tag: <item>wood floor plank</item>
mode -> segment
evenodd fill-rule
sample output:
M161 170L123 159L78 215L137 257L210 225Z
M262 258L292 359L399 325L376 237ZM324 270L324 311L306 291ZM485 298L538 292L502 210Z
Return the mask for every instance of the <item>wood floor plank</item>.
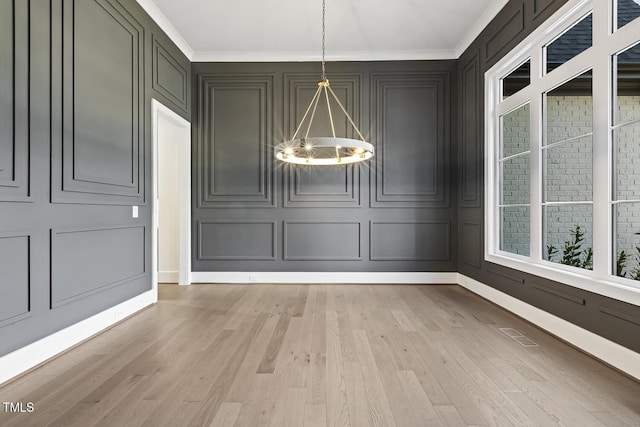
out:
M202 410L191 419L185 418L185 424L191 423L194 425L206 425L211 423L220 405L227 394L244 360L248 353L250 347L258 335L265 322L267 317L267 313L260 313L255 319L243 341L230 358L220 369L220 373L207 392L206 398L202 403ZM193 416L194 414L188 414Z
M348 305L348 296L346 292L340 292L341 298L337 298L336 302L338 325L342 354L343 370L345 378L346 396L350 422L353 427L360 426L367 426L371 424L370 413L364 384L362 366L357 357L355 349L355 343Z
M227 399L231 401L242 401L249 393L252 386L251 379L258 369L259 364L263 358L265 352L270 339L280 318L271 314L267 319L260 333L250 348L249 352L245 360L241 366L228 394Z
M397 372L401 384L409 401L413 404L417 413L418 417L425 425L436 426L441 424L442 422L432 404L421 385L414 371L408 370L403 370Z
M342 357L342 350L340 341L338 315L336 311L326 311L326 394L327 416L328 420L332 425L339 426L351 426L350 422L347 398L347 392L345 383L344 368ZM327 300L332 301L332 305L335 309L335 294L329 292Z
M413 325L409 320L405 314L403 310L393 309L391 311L401 330L411 332L417 331Z
M309 291L309 286L299 286L299 290L298 294L294 299L294 301L291 312L291 317L302 317L305 310L306 305Z
M305 404L305 413L303 427L327 427L326 412L326 405L310 404Z
M292 387L287 390L285 409L284 420L280 425L283 427L299 427L304 425L306 391L306 389L298 387Z
M448 427L463 427L470 426L470 424L467 424L463 419L455 406L451 405L438 405L434 407L441 421L440 425Z
M215 426L258 427L291 425L308 427L331 426L484 426L503 425L640 427L640 384L571 347L521 319L455 285L224 285L160 286L159 303L131 317L25 375L0 387L0 401L34 402L35 413L9 413L0 409L0 426L58 426L107 427ZM525 347L500 329L514 330L537 343L536 347Z
M247 396L242 400L243 404L236 421L233 427L243 427L266 426L270 425L276 402L276 398L273 393L274 381L274 374L254 374L251 379L252 388Z
M257 373L273 373L275 369L276 360L281 349L284 338L290 323L291 316L290 312L292 308L293 303L289 302L283 311L279 318L278 324L277 324L257 371Z
M372 352L365 330L356 330L354 333L355 346L357 358L362 366L365 373L364 382L372 424L376 426L395 426L396 424L390 405L388 397Z
M222 402L219 409L209 427L226 427L233 426L237 420L238 416L243 404L240 402Z

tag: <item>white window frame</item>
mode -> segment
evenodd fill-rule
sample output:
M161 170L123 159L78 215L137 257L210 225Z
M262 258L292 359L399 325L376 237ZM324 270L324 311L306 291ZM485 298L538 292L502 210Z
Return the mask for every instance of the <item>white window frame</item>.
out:
M640 41L640 18L615 31L613 19L617 0L570 0L485 74L485 170L486 195L485 200L485 260L636 305L640 305L640 282L617 277L612 269L613 263L612 249L614 236L612 230L612 161L611 112L614 104L612 56ZM585 270L543 260L542 182L543 94L588 70L593 71L593 211L593 270ZM530 104L530 177L531 181L530 202L530 257L500 251L500 173L499 162L500 136L500 117L518 108L529 101ZM589 13L592 12L593 26L593 43L591 47L547 74L544 73L545 47ZM530 57L531 63L530 84L502 101L502 80Z

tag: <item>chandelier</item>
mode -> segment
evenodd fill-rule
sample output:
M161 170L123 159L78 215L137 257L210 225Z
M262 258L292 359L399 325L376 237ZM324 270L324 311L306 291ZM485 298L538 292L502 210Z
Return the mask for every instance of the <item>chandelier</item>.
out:
M291 140L282 142L275 147L275 157L284 162L303 165L338 165L361 162L372 158L374 154L374 146L366 141L362 134L332 89L326 75L325 64L325 0L322 0L322 74L316 91L306 111ZM309 133L321 98L324 98L331 128L331 136L310 137ZM360 139L336 137L334 122L330 100L330 95L355 131ZM309 118L303 138L300 132L308 118Z

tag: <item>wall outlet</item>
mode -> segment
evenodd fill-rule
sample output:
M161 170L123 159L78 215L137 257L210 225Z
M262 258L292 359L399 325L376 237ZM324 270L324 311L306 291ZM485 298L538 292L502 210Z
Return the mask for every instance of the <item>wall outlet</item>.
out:
M134 218L138 218L138 206L132 206L132 217Z
M257 282L259 279L258 275L249 275L249 281L252 282Z

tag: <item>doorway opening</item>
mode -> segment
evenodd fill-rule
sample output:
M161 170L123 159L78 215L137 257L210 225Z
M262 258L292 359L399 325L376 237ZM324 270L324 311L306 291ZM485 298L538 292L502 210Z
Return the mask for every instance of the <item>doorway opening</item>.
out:
M191 230L190 221L191 185L190 181L191 171L191 154L190 150L191 126L189 122L153 98L152 103L152 168L153 172L152 193L152 279L155 290L158 283L177 283L181 285L191 285Z

